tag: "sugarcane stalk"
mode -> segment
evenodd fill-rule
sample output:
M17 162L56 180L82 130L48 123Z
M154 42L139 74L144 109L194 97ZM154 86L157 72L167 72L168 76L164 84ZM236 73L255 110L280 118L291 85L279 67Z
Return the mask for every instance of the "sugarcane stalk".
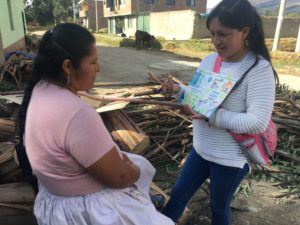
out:
M83 96L94 100L103 101L121 101L135 103L141 104L160 105L170 106L172 107L183 108L183 105L178 103L174 103L163 101L148 100L135 98L129 98L117 97L99 96L95 96L82 92L77 93L81 96Z

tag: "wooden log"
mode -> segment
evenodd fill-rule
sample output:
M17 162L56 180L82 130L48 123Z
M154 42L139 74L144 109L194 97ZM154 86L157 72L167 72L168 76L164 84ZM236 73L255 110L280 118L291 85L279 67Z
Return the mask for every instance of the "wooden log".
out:
M117 111L112 111L104 113L102 115L103 120L111 134L113 138L116 142L121 144L121 147L125 147L127 149L122 149L138 154L142 154L150 144L150 139L132 120L121 110L115 110Z
M1 165L12 159L14 156L14 145L11 143L6 143L8 144L2 143L0 145L0 165Z
M95 83L94 83L93 87L114 86L151 86L156 84L157 83L151 82L142 82L138 83L128 82L97 82Z
M168 151L165 149L173 145L178 143L180 142L176 139L174 140L170 140L161 144L160 144L156 141L153 139L156 143L158 146L157 148L149 152L144 156L148 159L149 159L155 155L156 154L157 154L162 150L167 153Z
M2 184L9 183L22 182L26 182L25 178L21 170L22 169L17 168L17 169L7 174L0 178L0 183Z
M171 129L173 128L155 128L147 131L146 130L146 134L150 135L152 134L163 133L167 132ZM176 131L191 131L192 128L181 126L183 127L179 127L174 130Z
M167 120L169 121L163 120L149 120L151 121L146 121L138 123L138 126L143 128L144 129L145 129L150 126L153 125L159 125L163 126L170 125L175 125L179 123L177 120Z
M129 98L121 97L117 97L99 96L94 96L84 92L78 92L78 95L87 97L88 98L95 100L102 101L112 101L110 102L117 101L121 101L134 103L141 104L159 105L163 105L168 106L179 108L183 108L183 105L178 103L173 103L165 101L149 100L144 100L146 99L127 97Z
M34 190L32 188L29 184L25 183L10 183L8 184L4 184L0 185L0 203L29 203L34 202L35 196Z
M0 203L1 208L2 207L5 207L15 209L21 210L29 212L32 212L33 208L33 204L29 205L20 204L12 203Z
M0 118L0 140L1 142L5 141L9 141L12 137L14 133L15 127L15 123L14 121L10 119L6 119Z
M19 166L17 164L14 160L13 158L8 161L0 165L0 181L1 179L1 178L15 171L16 170L18 170Z
M158 94L160 92L159 89L152 89L154 90L139 92L135 92L134 95L135 97L139 96L150 95Z
M130 116L139 115L146 114L150 114L158 112L164 111L164 109L160 107L159 108L158 107L147 109L138 110L130 111L126 112L126 114Z
M176 134L170 135L168 137L169 141L171 139L177 139L179 143L180 139L181 138L189 136L192 136L192 133L191 132L187 132L187 133ZM166 138L166 135L151 135L151 138L158 139L162 139Z
M24 91L22 90L18 90L20 91L12 91L0 92L0 95L13 95L17 94L20 95L24 94Z

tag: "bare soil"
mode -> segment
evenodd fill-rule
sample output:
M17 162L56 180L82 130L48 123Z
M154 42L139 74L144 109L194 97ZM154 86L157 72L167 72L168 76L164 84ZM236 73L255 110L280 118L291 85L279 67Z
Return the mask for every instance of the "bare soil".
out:
M101 82L117 82L119 81L136 83L149 81L147 73L149 71L159 74L166 74L170 73L175 74L177 78L183 81L189 81L192 77L200 61L198 58L191 58L187 56L178 55L173 53L160 51L154 51L146 50L138 51L134 48L115 47L103 46L98 46L99 51L100 73L96 81ZM278 71L281 83L285 83L295 90L300 90L300 71L296 70L290 73L291 69L287 70L282 69Z

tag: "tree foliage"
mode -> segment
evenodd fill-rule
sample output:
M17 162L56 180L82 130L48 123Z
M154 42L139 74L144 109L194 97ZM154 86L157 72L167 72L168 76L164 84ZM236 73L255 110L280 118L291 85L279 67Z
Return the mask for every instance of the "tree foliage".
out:
M25 8L26 17L27 21L35 21L41 24L42 25L65 22L70 21L73 15L73 8L72 6L73 0L24 0L26 1ZM75 5L76 7L79 0L75 0Z

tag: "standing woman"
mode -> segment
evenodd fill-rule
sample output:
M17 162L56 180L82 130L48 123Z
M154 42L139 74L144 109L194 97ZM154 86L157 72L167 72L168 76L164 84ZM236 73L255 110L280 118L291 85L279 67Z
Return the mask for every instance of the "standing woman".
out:
M122 153L112 139L101 118L94 109L83 102L77 95L77 91L86 91L92 87L97 73L99 72L98 53L94 38L90 32L79 25L66 23L58 25L45 33L40 43L37 56L34 61L32 78L26 89L18 117L20 142L17 149L20 164L29 179L31 175L31 169L38 179L39 188L34 207L34 212L39 225L139 225L143 224L156 225L170 225L174 224L170 219L156 211L149 197L149 187L155 171L152 165L144 157ZM27 155L30 163L28 164Z
M193 147L173 188L170 199L162 212L174 221L178 220L187 204L193 195L206 179L210 179L210 203L212 215L212 225L229 225L231 221L231 215L230 204L234 193L238 186L249 171L249 165L238 144L227 130L237 133L261 133L267 128L272 113L275 96L275 77L277 76L272 67L269 53L266 47L261 19L256 11L247 0L224 0L212 10L207 19L207 27L210 31L216 52L205 57L199 67L204 70L212 71L217 57L222 57L220 73L232 75L238 79L252 66L254 66L238 86L226 99L208 121L194 111L189 112L193 115ZM162 87L164 92L179 92L179 87L167 80Z

